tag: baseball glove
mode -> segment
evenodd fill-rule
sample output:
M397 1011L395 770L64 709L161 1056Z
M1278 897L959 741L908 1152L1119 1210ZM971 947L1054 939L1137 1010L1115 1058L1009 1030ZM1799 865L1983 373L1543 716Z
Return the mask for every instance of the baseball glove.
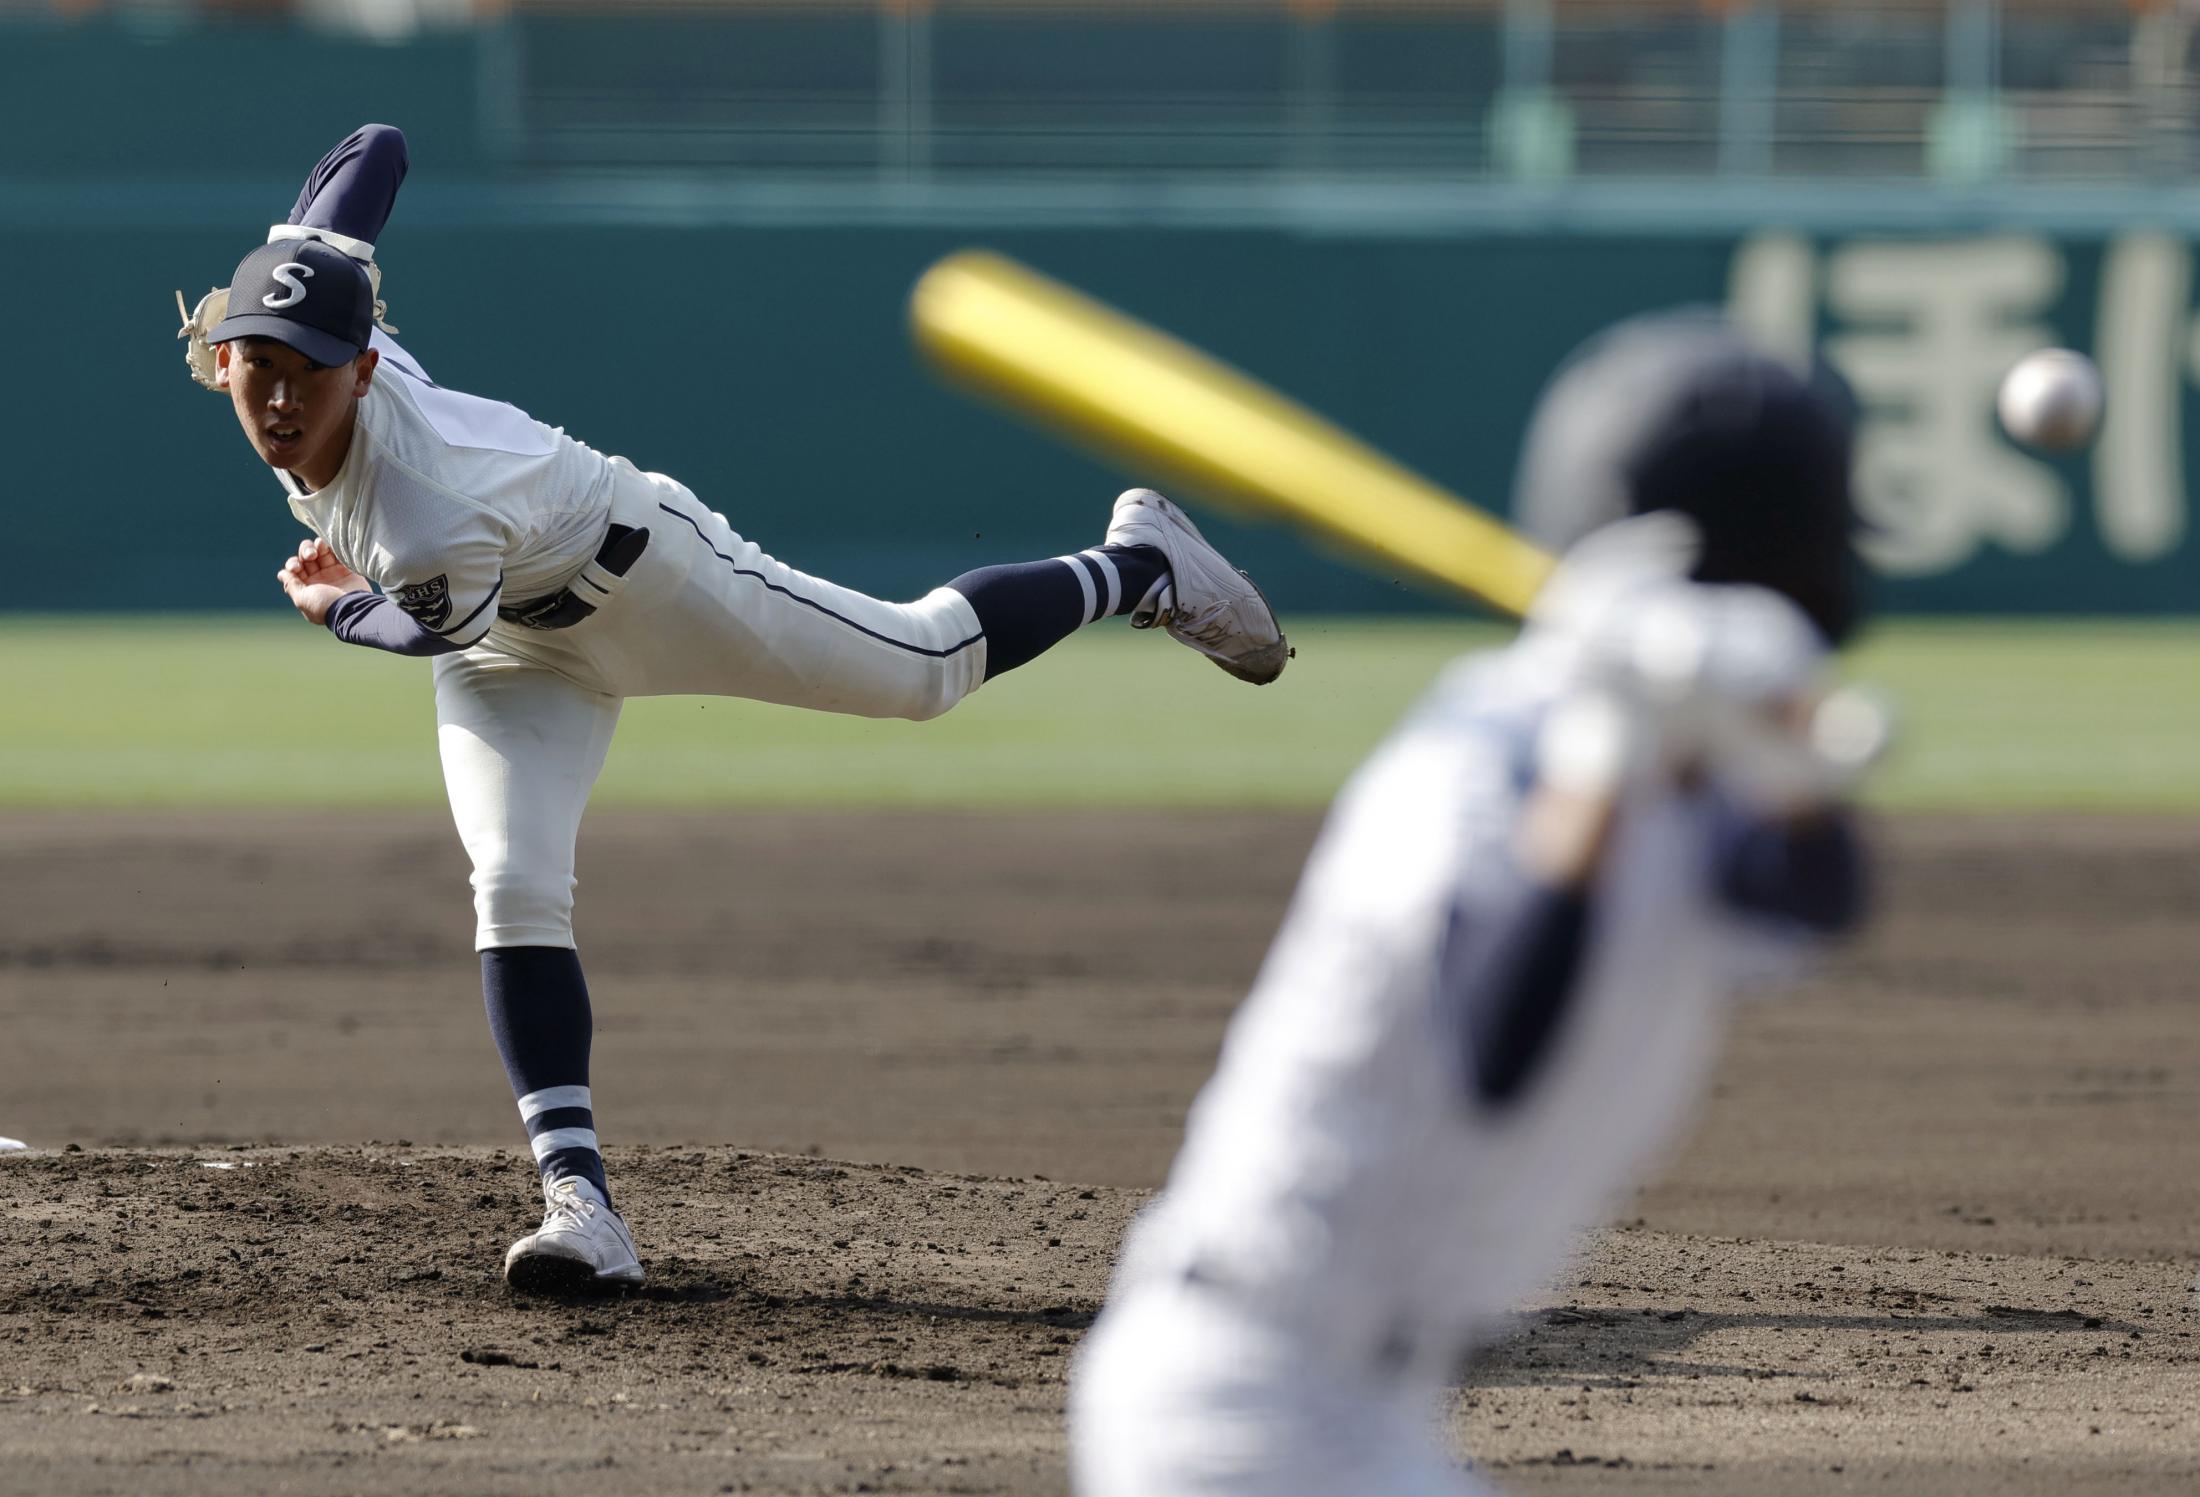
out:
M214 350L207 340L208 332L226 316L229 294L228 288L214 288L201 298L196 307L187 310L180 289L175 293L177 305L184 322L176 336L187 343L185 358L190 377L206 389L218 389L216 378L217 366Z

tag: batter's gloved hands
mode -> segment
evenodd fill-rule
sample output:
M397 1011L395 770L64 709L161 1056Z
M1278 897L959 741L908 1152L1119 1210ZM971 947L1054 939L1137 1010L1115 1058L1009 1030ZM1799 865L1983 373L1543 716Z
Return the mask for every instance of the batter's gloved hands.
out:
M345 594L370 590L369 581L340 561L326 541L317 538L301 542L297 554L288 558L276 576L288 599L309 622L324 625L331 607Z
M1625 519L1595 530L1567 551L1537 594L1525 620L1531 637L1589 658L1608 656L1624 643L1643 596L1651 590L1685 583L1700 554L1700 535L1692 520L1671 511L1658 511Z
M1830 691L1826 677L1832 651L1806 615L1786 597L1765 587L1691 582L1699 542L1692 521L1670 512L1656 512L1613 524L1585 538L1565 557L1530 614L1530 631L1550 651L1552 667L1577 683L1550 722L1543 754L1558 779L1579 785L1711 774L1747 803L1772 814L1806 813L1846 796L1883 751L1890 735L1886 712L1857 690Z
M1782 595L1756 586L1698 583L1689 577L1700 554L1700 534L1691 519L1670 511L1654 511L1599 528L1567 552L1537 597L1528 617L1529 634L1567 659L1553 662L1581 680L1626 692L1653 706L1674 706L1706 695L1753 702L1791 694L1816 675L1830 652L1805 615Z
M1813 814L1844 800L1882 755L1892 735L1889 715L1871 695L1856 687L1835 688L1828 678L1832 652L1811 620L1784 595L1756 586L1683 584L1646 594L1626 659L1634 692L1659 718L1661 750L1670 764L1708 773L1746 806L1778 817Z
M1668 732L1681 732L1705 702L1769 703L1792 697L1814 681L1829 651L1805 615L1780 594L1755 586L1706 584L1690 580L1701 543L1694 522L1679 514L1659 510L1593 531L1566 554L1537 598L1528 618L1528 640L1548 657L1547 668L1584 690L1610 693L1663 720Z

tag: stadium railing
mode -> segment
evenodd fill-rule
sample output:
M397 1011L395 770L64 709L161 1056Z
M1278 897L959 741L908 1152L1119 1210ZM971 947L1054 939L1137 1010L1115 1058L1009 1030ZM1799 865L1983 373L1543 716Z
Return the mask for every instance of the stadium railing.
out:
M2200 120L2193 14L2184 4L2083 0L1785 0L1778 4L1644 3L1632 0L540 0L0 0L0 14L85 23L301 25L394 41L424 29L470 27L480 36L482 112L493 153L521 165L726 169L762 173L1358 173L1528 180L1618 176L1853 177L1952 181L2153 181L2190 175Z

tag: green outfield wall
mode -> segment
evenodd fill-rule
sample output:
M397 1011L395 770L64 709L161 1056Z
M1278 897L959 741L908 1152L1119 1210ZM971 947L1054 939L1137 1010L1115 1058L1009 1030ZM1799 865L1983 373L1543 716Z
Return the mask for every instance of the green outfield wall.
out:
M986 241L1219 352L1480 502L1503 505L1521 425L1542 381L1575 342L1616 318L1666 303L1727 301L1774 337L1817 342L1846 369L1866 404L1860 479L1877 532L1868 540L1891 607L1922 610L2166 612L2200 609L2191 515L2191 254L2183 240L2148 234L2069 243L2031 235L1901 240L1580 235L1442 239L1211 230L529 226L444 223L394 227L384 241L393 321L440 382L513 401L599 447L676 476L793 564L870 588L910 595L969 565L1087 543L1121 477L933 384L913 360L902 323L907 285L932 258L974 240ZM187 383L172 332L174 283L199 293L253 236L249 219L239 231L0 224L21 355L0 379L14 445L2 598L11 609L233 607L270 599L269 571L298 534L275 484L255 463L224 400ZM1990 413L1997 374L2028 346L2068 341L2103 358L2115 414L2091 455L2050 463L2008 445ZM1413 601L1408 593L1264 530L1233 539L1286 607L1372 610Z

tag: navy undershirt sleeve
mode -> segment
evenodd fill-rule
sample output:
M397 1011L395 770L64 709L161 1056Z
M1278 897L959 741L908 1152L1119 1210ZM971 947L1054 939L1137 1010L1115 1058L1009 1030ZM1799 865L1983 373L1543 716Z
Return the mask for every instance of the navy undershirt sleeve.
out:
M325 621L331 632L344 642L375 648L410 657L426 657L458 652L464 647L429 630L387 596L368 591L346 593L330 608Z
M1453 909L1440 967L1441 998L1453 1014L1473 1095L1484 1106L1500 1108L1520 1092L1549 1053L1577 989L1590 932L1591 899L1585 890L1555 888L1528 880L1494 905Z
M1855 928L1862 920L1868 904L1866 858L1853 813L1837 809L1800 821L1767 820L1721 797L1712 808L1713 887L1729 906L1741 912L1794 921L1820 934L1832 935Z
M287 220L290 224L323 229L371 243L379 239L394 208L396 195L409 167L409 151L401 130L387 124L367 124L348 136L316 164Z

